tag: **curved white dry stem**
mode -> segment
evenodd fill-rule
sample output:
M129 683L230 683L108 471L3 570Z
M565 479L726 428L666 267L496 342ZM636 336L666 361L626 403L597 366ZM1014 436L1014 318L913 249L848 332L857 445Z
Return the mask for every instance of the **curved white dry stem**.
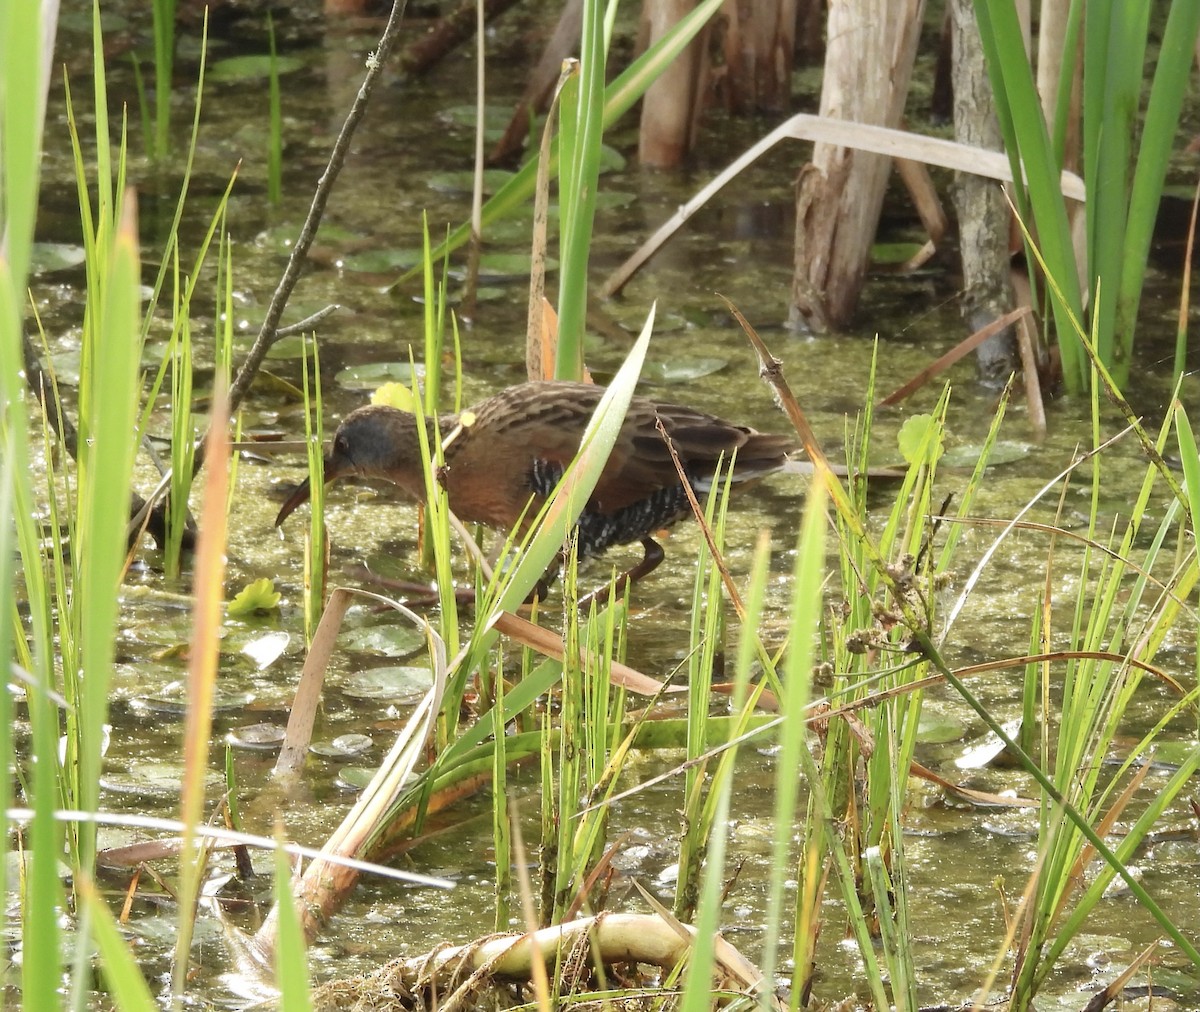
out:
M185 825L181 820L135 814L60 809L54 812L55 820L63 822L89 822L97 825L180 834L184 833ZM223 846L249 846L265 850L277 850L292 856L313 859L323 856L321 851L315 848L214 825L193 826L194 835ZM415 884L451 890L457 884L450 880L415 873L346 856L323 855L330 862L360 871ZM136 844L101 851L102 863L124 867L128 863L123 855L129 854L130 861L144 862L146 853L137 854L133 849L144 845ZM30 822L34 817L34 810L26 808L8 808L4 817L11 822ZM167 843L158 843L156 857L177 855L181 847L180 841L174 840Z
M786 139L817 141L966 172L1005 182L1012 182L1012 170L1007 154L890 128L809 114L799 114L789 119L749 148L677 210L646 242L608 277L601 288L601 297L609 297L619 292L633 275L699 210L718 192L775 145ZM1076 174L1064 171L1059 182L1065 197L1084 202L1086 195L1083 180Z
M594 958L606 964L636 962L658 966L668 972L690 955L695 928L657 915L616 913L603 914L541 929L533 934L513 933L489 936L464 945L440 947L426 954L396 960L362 979L364 993L381 993L381 988L398 983L407 988L433 985L443 989L483 969L490 976L527 981L532 975L535 962L547 967L582 941L590 946ZM729 984L749 993L761 995L767 1008L781 1009L781 1003L766 988L761 973L733 945L718 935L714 942L718 971ZM345 986L342 981L320 988L314 998L320 999L337 993Z

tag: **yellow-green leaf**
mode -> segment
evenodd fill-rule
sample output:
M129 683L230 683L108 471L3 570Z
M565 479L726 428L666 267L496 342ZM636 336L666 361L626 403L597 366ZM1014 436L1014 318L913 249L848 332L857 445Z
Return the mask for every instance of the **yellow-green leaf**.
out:
M243 588L229 603L227 612L230 617L242 617L263 611L271 611L277 608L281 595L274 588L273 580L267 578L261 578Z
M933 415L921 414L908 418L903 424L898 435L899 450L909 465L919 462L931 462L937 460L944 451L937 425ZM938 441L936 446L928 445L933 439Z
M371 397L372 404L390 406L411 413L413 412L413 399L411 389L408 385L395 381L385 383L375 390Z

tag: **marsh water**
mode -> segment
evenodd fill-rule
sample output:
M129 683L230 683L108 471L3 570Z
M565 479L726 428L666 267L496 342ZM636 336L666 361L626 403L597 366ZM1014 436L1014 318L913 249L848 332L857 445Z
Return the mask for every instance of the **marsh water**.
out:
M715 293L730 297L767 339L826 446L836 451L861 408L876 354L879 391L889 390L963 338L952 256L912 276L872 272L858 327L832 335L804 337L783 330L792 260L791 183L808 150L795 145L768 156L700 214L614 300L594 307L587 355L600 380L619 364L655 301L658 321L641 390L766 429L784 428L747 345ZM238 466L228 550L229 592L267 576L283 594L278 612L225 623L216 734L233 745L245 821L268 836L280 815L291 837L317 846L351 805L357 772L379 762L421 686L405 669L415 643L386 616L355 608L324 697L304 803L280 801L270 783L272 729L282 728L303 656L302 523L272 527L280 496L303 476L303 459L247 455ZM360 129L285 324L334 302L343 307L318 327L327 426L365 399L421 346L420 285L392 283L416 258L423 212L435 236L468 216L474 65L464 49L419 82L388 77ZM233 245L237 341L243 351L255 333L381 25L370 20L329 22L301 7L279 22L283 76L284 198L274 209L266 196L266 78L262 19L235 12L215 28L184 245L197 244L216 201L240 163L227 218ZM1004 939L1003 895L1018 895L1034 859L1037 812L969 808L926 786L914 786L905 822L921 997L932 1003L969 1001ZM169 582L148 550L126 581L103 805L116 810L172 815L177 811L189 582ZM454 812L455 832L434 836L407 858L414 869L456 882L446 894L367 879L312 949L317 980L368 970L395 954L424 952L434 941L466 941L491 926L490 805L481 797ZM603 177L591 269L600 279L715 171L772 124L714 116L706 121L704 149L684 171L658 174L617 159ZM70 263L79 232L61 86L51 96L39 231L47 260L32 286L55 366L68 391L78 362L82 268ZM489 231L485 259L484 296L460 335L467 402L523 379L528 215ZM1030 532L1012 536L987 568L947 646L954 664L1024 653L1045 577L1046 539ZM416 580L414 510L375 490L342 486L327 499L332 583L363 582L363 572ZM1087 404L1061 396L1050 404L1050 437L1037 443L1018 403L1009 408L996 465L977 503L979 516L1009 519L1090 440ZM731 855L744 865L722 930L753 960L761 943L762 885L767 867L774 759L769 749L745 749L740 763ZM637 589L630 621L628 663L659 678L671 675L684 654L697 531L680 526L667 541L668 562ZM1106 900L1058 974L1044 1003L1076 1008L1157 935L1151 920L1126 896ZM744 578L757 531L773 531L771 623L781 624L803 491L791 478L774 478L734 503L726 538L732 571ZM630 832L617 868L668 893L682 787L671 779L618 805L612 832ZM1200 874L1192 816L1180 805L1139 863L1146 886L1185 929L1199 927ZM1146 299L1147 332L1131 400L1152 421L1166 410L1179 277L1163 267ZM938 481L943 495L961 489L998 400L965 363L950 371L949 455ZM300 342L284 340L245 406L245 427L303 437ZM489 101L499 122L521 88L535 26L547 12L518 9L489 39ZM921 747L919 759L957 779L951 762L983 728L949 689L933 689L925 707L956 732ZM171 220L179 178L132 159L147 264ZM1145 463L1128 437L1105 453L1100 515L1114 524L1132 500ZM817 992L827 1001L858 993L856 956L829 923ZM85 124L90 25L84 15L66 15L59 44ZM144 939L147 971L165 969L175 912L141 902L127 928ZM897 461L896 434L906 416L930 409L941 391L937 384L875 419L876 461ZM230 966L213 919L201 917L199 961L212 985L201 996L219 1006L234 1000L214 978ZM1184 681L1195 677L1195 631L1184 623L1156 661ZM177 75L177 138L183 143L198 36L184 32ZM107 40L117 50L146 46L149 29L136 12L106 15ZM998 713L1019 711L1019 678L999 674L977 686ZM1186 1007L1200 1007L1184 963L1165 950L1161 971ZM903 196L895 190L886 205L893 239L920 236ZM129 60L110 59L111 95L137 108ZM959 558L963 578L995 535L984 527L967 531ZM1168 702L1165 690L1145 685L1134 718L1148 728ZM627 768L632 781L669 769L679 757L646 754ZM1024 782L1012 771L984 770L972 782L989 790L1019 789ZM637 142L631 118L606 138L613 151L629 157ZM1065 497L1066 523L1087 515L1089 492L1082 482ZM195 318L201 358L211 356L212 312ZM518 772L511 783L536 809L537 776ZM162 356L166 324L151 333L147 357ZM1115 411L1103 407L1106 436L1123 427ZM1058 490L1032 516L1052 522ZM608 577L608 559L585 570L599 583ZM166 405L151 425L166 436ZM1197 404L1195 381L1187 381L1184 401ZM614 899L641 910L635 895Z

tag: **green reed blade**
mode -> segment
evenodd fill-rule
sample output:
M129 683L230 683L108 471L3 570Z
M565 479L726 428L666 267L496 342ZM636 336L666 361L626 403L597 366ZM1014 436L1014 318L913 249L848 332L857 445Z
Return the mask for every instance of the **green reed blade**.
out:
M1125 348L1124 362L1129 361L1152 235L1172 150L1179 130L1182 104L1190 86L1194 43L1200 31L1200 3L1175 2L1170 5L1161 41L1148 103L1142 125L1140 143L1128 204L1128 226L1120 248L1123 258L1120 268L1120 282L1116 297L1115 333Z
M175 0L152 0L152 11L155 63L155 126L153 150L153 157L160 159L165 158L170 149L170 106L173 89L173 76L175 37Z
M975 9L997 105L998 117L1008 153L1013 161L1014 178L1022 179L1022 168L1047 270L1056 280L1063 297L1056 294L1051 299L1067 388L1075 392L1086 388L1087 374L1082 353L1068 318L1082 319L1082 297L1065 205L1060 186L1060 168L1057 164L1024 46L1023 33L1014 5L1009 1L975 0Z
M730 808L738 746L732 743L721 755L710 789L711 805L706 815L710 829L705 835L704 869L699 890L691 954L685 974L684 993L680 1008L684 1012L708 1012L712 1007L712 978L715 961L715 947L723 917L722 902L726 878L725 857L730 829ZM753 664L757 657L757 637L743 633L737 653L733 705L741 719L733 726L736 735L745 729L744 721L755 703L749 692ZM759 537L754 554L746 602L745 629L757 629L761 623L770 552L769 536ZM725 481L725 495L729 489ZM714 490L722 484L714 483Z
M494 697L490 723L494 747L492 769L492 840L495 874L495 907L494 930L500 931L508 929L511 906L509 899L512 887L512 848L511 825L512 810L508 803L507 769L508 765L507 730L508 717L505 702L505 686L501 668L497 664L497 676L493 681ZM479 724L487 724L486 719L480 719Z
M155 1012L159 1009L133 955L133 948L124 938L115 918L90 876L81 879L79 892L97 950L99 967L108 990L115 1002L114 1007L124 1012Z
M282 823L277 832L278 846L274 854L273 893L278 924L277 941L274 951L275 980L279 989L278 1008L283 1012L309 1012L313 1008L309 978L309 962L298 910L292 888L292 870L287 855L281 847L284 842Z
M102 311L95 339L94 372L81 380L92 388L88 429L92 440L79 494L78 539L71 552L80 554L80 583L76 592L83 672L80 725L85 740L80 750L81 794L76 803L85 810L93 810L98 801L103 728L107 718L109 681L113 664L128 515L128 499L112 491L131 488L140 350L140 264L134 201L127 199L123 204L108 263ZM81 861L86 869L91 864L94 830L81 826Z
M809 701L814 660L814 642L821 616L827 528L825 485L821 482L813 482L806 497L797 542L788 623L788 650L782 682L786 695L781 702L781 711L786 715L780 736L780 747L776 759L770 869L768 873L762 964L764 979L774 981L785 910L785 879L795 872L791 852L801 782L796 775L807 730L805 714Z
M319 347L314 335L311 341L306 338L303 345L302 378L305 409L305 434L310 492L310 511L308 536L305 545L305 574L303 604L305 624L305 643L310 646L325 605L325 570L326 536L324 516L324 498L325 490L323 464L324 454L322 386L320 368Z
M602 25L602 0L585 0L583 5L580 72L564 86L559 106L561 127L560 196L561 260L558 310L559 320L555 378L577 380L583 376L583 343L587 313L588 271L603 134L604 78L607 52Z

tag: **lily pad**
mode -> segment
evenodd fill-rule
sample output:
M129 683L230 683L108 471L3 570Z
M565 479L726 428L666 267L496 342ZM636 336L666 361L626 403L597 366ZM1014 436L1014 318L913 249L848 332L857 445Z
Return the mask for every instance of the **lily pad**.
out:
M646 362L642 374L648 382L673 383L693 380L719 372L729 363L727 359L715 357L690 357L685 356L667 361Z
M988 458L988 466L1010 463L1027 458L1033 450L1032 444L1009 440L1000 440L995 443ZM941 462L948 466L965 468L972 467L977 463L982 449L981 444L971 443L956 446L946 451Z
M138 916L129 918L123 929L138 938L157 946L170 947L177 940L179 931L178 918L172 913L161 915ZM192 939L194 944L206 943L210 945L220 944L222 937L222 929L216 918L196 917Z
M283 743L286 729L280 725L269 723L259 723L233 729L226 736L226 742L237 747L255 750L273 750Z
M392 625L377 625L350 630L341 637L341 646L345 649L391 657L406 656L421 647L425 641L422 631L410 625L397 623Z
M481 286L476 289L475 296L476 303L481 303L501 301L507 298L509 293L504 288L493 286ZM451 293L450 297L452 304L457 305L462 302L462 293Z
M302 334L294 334L280 339L273 344L266 354L267 359L284 360L297 360L302 358L304 354L306 336Z
M455 170L451 171L431 173L426 180L428 186L437 192L450 194L457 193L469 194L473 192L475 175L473 170ZM483 173L483 192L487 195L494 194L513 177L514 173L503 169L485 169Z
M935 422L932 415L926 414L912 415L905 420L898 435L898 444L905 461L911 464L923 458L923 446L928 438L934 438L930 434ZM944 445L940 444L934 448L934 459L939 458L944 450Z
M339 771L336 782L338 786L344 789L359 791L368 786L374 777L377 771L373 769L361 767L346 767Z
M342 734L330 742L318 742L310 746L310 752L326 758L346 758L364 753L372 747L374 741L368 735L357 733Z
M946 714L931 712L923 710L919 721L917 733L917 740L924 744L943 744L961 739L966 731L963 722L956 717Z
M269 80L272 69L272 61L269 54L246 54L222 59L214 62L206 72L206 79L224 83L245 83ZM302 69L306 64L304 60L297 56L275 56L275 73L280 76Z
M170 800L178 797L183 779L183 768L181 764L172 762L157 762L143 758L130 768L119 772L115 771L102 777L100 784L103 790L113 793L151 799ZM223 778L214 773L205 777L208 790L219 789L223 784Z
M412 365L408 362L395 361L366 363L348 367L335 374L334 381L345 389L354 390L373 391L389 382L402 384L408 387L412 378ZM424 378L424 366L418 362L416 369L418 378Z
M609 190L600 190L596 196L596 210L602 210L627 207L637 202L637 195L631 191Z
M871 247L871 261L877 265L900 265L908 262L921 253L924 248L923 244L912 242L898 242L896 243L877 243Z
M38 275L77 267L85 261L86 253L83 247L75 244L46 242L37 242L32 245L30 268L32 274Z
M503 135L512 116L511 108L498 105L484 105L484 137L493 142L499 140ZM476 122L477 107L472 104L463 104L440 110L437 114L437 118L446 124L474 131Z
M961 769L978 769L992 765L1004 751L1006 747L1001 739L989 730L955 760L955 766ZM1011 737L1016 737L1022 723L1021 718L1016 718L1001 725L1006 733Z
M389 274L408 269L420 263L423 255L420 250L400 247L356 251L346 255L337 261L337 266L341 269L352 273Z
M485 281L520 280L529 278L531 260L529 254L519 253L493 253L483 255L480 260L479 271L480 279ZM457 280L462 280L465 276L465 266L451 268L451 275ZM557 269L559 263L556 259L547 257L545 261L546 272L551 272Z
M175 681L164 686L155 693L135 697L130 703L131 708L158 714L183 716L189 705L186 690L186 684L182 681ZM253 694L246 692L221 692L219 685L212 705L214 713L226 713L242 710L253 701Z
M600 152L599 170L601 174L609 172L625 170L627 164L627 160L624 155L614 147L602 144Z
M396 665L371 668L357 671L342 682L342 688L346 695L361 699L385 700L402 703L415 700L427 691L432 681L432 673L427 667Z

